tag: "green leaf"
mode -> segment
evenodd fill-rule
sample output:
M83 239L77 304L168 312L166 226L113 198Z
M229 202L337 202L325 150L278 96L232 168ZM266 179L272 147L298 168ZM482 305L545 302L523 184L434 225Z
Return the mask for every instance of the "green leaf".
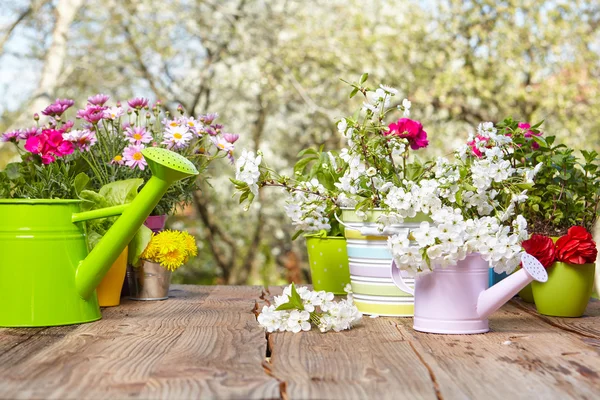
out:
M89 190L82 190L79 195L80 199L84 200L81 205L81 211L87 211L92 210L100 208L108 207L109 205L105 197L93 191Z
M534 184L532 183L520 183L515 186L521 190L528 190L533 188L534 186Z
M351 92L349 96L351 98L352 98L357 94L359 90L358 88L354 88Z
M294 173L298 172L303 173L306 166L312 161L316 159L316 157L312 156L314 157L308 157L301 159L295 164L294 169Z
M83 172L81 172L75 177L73 185L74 185L75 192L79 197L79 195L85 188L88 184L90 180L89 176Z
M6 166L5 171L7 177L11 180L15 180L21 177L21 175L19 171L20 167L19 169L20 164L18 163L11 163Z
M367 80L369 75L368 73L364 73L361 75L360 82L361 84L365 83Z
M296 306L290 302L288 302L283 304L282 304L275 309L278 311L285 310L289 310L296 309Z
M318 155L318 153L315 149L311 148L308 148L301 151L297 154L297 158L301 158L308 154Z
M152 231L147 226L142 225L135 235L131 241L128 246L128 263L135 266L138 262L141 255L148 245L152 237Z
M230 179L230 180L238 189L244 187L248 185L245 182L231 178Z
M116 181L103 186L99 191L99 194L105 197L109 205L112 206L120 205L129 203L137 196L139 187L144 183L143 179L139 178L129 179L120 181Z
M94 230L90 229L87 236L88 238L88 247L90 251L96 246L98 242L102 239L103 235L98 232Z
M290 302L296 305L299 310L303 310L304 308L302 300L299 294L298 294L294 283L292 283L291 286L291 291Z
M304 230L300 230L298 231L293 235L292 240L296 240L298 237L304 233Z
M544 147L548 147L548 144L545 139L539 136L534 136L536 135L532 136L532 139L541 146Z

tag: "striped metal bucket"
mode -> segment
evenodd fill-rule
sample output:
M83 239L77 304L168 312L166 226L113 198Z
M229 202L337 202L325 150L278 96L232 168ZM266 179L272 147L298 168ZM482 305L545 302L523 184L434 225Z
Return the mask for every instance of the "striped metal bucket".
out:
M399 225L394 226L382 233L377 232L377 218L383 213L378 210L371 211L365 221L357 217L353 209L343 209L341 219L345 227L345 233L354 303L361 312L365 314L385 316L409 317L414 315L414 297L398 288L391 279L390 268L392 257L387 245L388 235L404 232L408 235L411 228L417 227L424 218L416 218ZM414 279L405 276L404 281L412 288L414 288Z

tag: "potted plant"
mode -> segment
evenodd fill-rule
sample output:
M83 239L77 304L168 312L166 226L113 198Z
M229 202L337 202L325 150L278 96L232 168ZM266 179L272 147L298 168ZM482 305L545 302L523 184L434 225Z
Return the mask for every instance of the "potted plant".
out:
M98 144L90 148L89 154L83 154L91 172L90 176L89 189L81 192L79 196L96 204L103 191L109 190L115 181L137 182L138 187L151 175L141 151L146 147L155 147L164 148L174 151L190 160L199 172L204 172L212 161L226 157L233 161L234 143L240 136L223 132L223 126L215 122L219 115L215 113L187 117L181 105L177 109L178 116L172 117L168 111L164 111L160 100L151 106L148 99L137 97L127 101L127 112L121 103L109 104L109 96L99 94L89 98L86 107L77 111L77 116L84 122L82 130L76 130L68 133L70 140L76 142L82 138L93 137ZM190 179L174 183L161 199L145 222L145 227L140 230L134 241L130 244L127 260L128 264L135 265L138 261L139 256L150 240L151 231L158 232L164 228L167 215L172 213L177 206L183 206L191 202L194 191L198 190L197 180ZM122 264L123 258L115 266L115 273L109 273L98 289L101 305L118 305L123 284L125 280L126 265ZM89 228L92 233L99 229L100 233L96 232L96 236L110 227L111 221L96 221ZM104 299L109 297L113 300L105 302Z
M429 164L420 162L415 156L416 151L428 146L427 133L419 121L410 119L411 102L407 99L396 101L398 90L384 85L367 87L368 74L363 74L357 83L348 83L351 87L350 98L359 95L364 97L362 108L353 116L342 118L336 126L347 141L348 147L341 150L340 157L348 164L348 168L335 185L340 190L341 220L345 228L354 300L361 312L369 314L396 316L413 316L414 300L412 295L396 287L389 276L389 268L392 258L386 243L389 234L407 230L416 226L427 218L409 207L410 187L421 179ZM413 279L407 276L407 282Z
M93 321L100 318L96 288L112 264L132 240L146 218L172 183L199 174L193 164L182 156L166 149L148 148L143 154L154 174L137 195L137 186L120 185L124 181L115 181L109 190L96 193L98 201L110 199L124 202L135 197L131 203L93 209L81 210L90 203L81 197L85 187L94 178L86 174L91 168L90 148L100 145L94 132L75 132L74 123L64 118L64 112L74 104L69 100L58 100L42 112L49 117L44 125L39 126L39 116L35 116L36 126L31 129L9 132L2 135L2 140L15 143L21 156L20 162L10 164L0 175L0 209L5 234L0 242L0 274L2 285L0 304L11 311L3 313L0 323L4 326L37 326L60 325ZM87 248L92 231L85 228L86 221L109 217L121 215L91 251ZM20 268L12 268L18 263Z
M548 269L549 281L547 285L532 284L527 291L522 291L521 295L525 300L535 301L538 312L547 315L577 317L582 315L590 298L593 287L596 253L596 246L590 233L600 213L600 166L598 160L598 153L594 151L581 151L578 158L575 150L561 144L555 144L555 136L550 136L544 140L539 136L537 127L509 120L505 124L505 128L512 132L521 130L523 136L535 137L535 142L530 153L515 152L514 165L531 167L535 166L539 171L536 176L535 183L529 192L529 199L523 206L523 213L534 235L524 243L525 249L538 255Z
M212 161L226 157L233 160L234 143L240 136L223 132L223 127L215 122L217 114L200 115L196 118L185 116L183 108L178 107L178 117L171 118L169 111L163 112L160 101L150 107L148 99L134 98L127 101L127 111L120 102L110 105L108 95L98 94L88 98L86 106L75 113L81 124L76 129L75 122L66 119L66 111L75 104L73 100L58 100L41 112L48 117L47 124L40 126L37 114L35 127L22 131L6 132L2 140L16 143L24 142L24 149L18 148L25 162L9 165L0 177L7 196L39 198L53 197L82 199L81 210L86 211L130 203L152 174L142 152L147 146L169 149L187 158L199 172L204 172ZM135 264L150 239L151 229L142 227L97 289L101 307L119 305L121 290L125 279L126 263ZM162 229L166 214L172 212L177 205L189 202L198 183L194 178L173 183L151 213L159 216L159 225L152 225L156 231ZM116 218L109 218L87 222L88 243L91 251ZM41 190L25 185L31 174L37 174Z
M141 256L139 264L135 266L128 266L127 274L129 283L130 293L129 298L135 300L163 300L168 298L171 273L186 263L190 257L197 256L197 247L195 239L188 232L165 230L154 234Z
M299 153L299 159L294 168L294 178L279 174L264 164L260 152L256 157L253 152L244 151L236 163L236 178L231 180L240 194L240 203L247 202L246 209L254 199L260 187L280 187L288 193L285 210L297 230L294 239L301 235L305 237L313 286L315 290L331 292L338 295L345 294L344 289L350 281L345 241L340 224L334 216L338 206L338 191L334 184L346 168L345 163L333 152L324 152L322 148L318 150L308 148Z
M528 198L528 190L532 188L536 167L513 166L510 159L521 143L489 122L480 124L475 135L456 152L453 159L438 158L433 167L425 172L420 182L411 186L409 207L430 217L432 222L423 222L408 235L404 234L395 235L388 240L396 265L392 267L392 276L403 286L396 267L418 277L415 284L415 310L414 329L426 332L454 334L481 333L488 331L487 316L534 279L544 281L547 277L543 268L535 258L524 253L520 243L528 238L527 222L519 211ZM497 273L512 272L522 262L525 267L488 290L488 268L492 267Z

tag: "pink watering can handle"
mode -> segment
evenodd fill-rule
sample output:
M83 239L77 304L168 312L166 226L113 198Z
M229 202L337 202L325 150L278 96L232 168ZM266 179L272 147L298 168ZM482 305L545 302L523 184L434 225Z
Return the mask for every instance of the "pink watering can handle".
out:
M395 260L392 260L390 267L391 269L391 276L392 280L399 289L409 294L414 295L414 290L407 285L404 281L402 277L400 269L396 266Z

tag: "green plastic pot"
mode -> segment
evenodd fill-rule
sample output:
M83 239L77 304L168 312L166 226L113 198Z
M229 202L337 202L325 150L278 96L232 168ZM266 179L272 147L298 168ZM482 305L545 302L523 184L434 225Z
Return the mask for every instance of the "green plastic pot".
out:
M305 235L312 280L314 290L331 292L337 295L342 295L346 294L344 290L345 286L350 283L349 263L347 254L345 237L334 237L326 236L326 231L321 233L312 235Z
M532 282L532 291L537 310L541 314L550 316L567 317L581 317L584 312L591 297L594 281L595 267L594 263L578 265L560 262L556 262L547 269L549 278L546 283Z
M523 300L528 303L534 303L533 293L531 284L529 284L519 292L519 297Z

